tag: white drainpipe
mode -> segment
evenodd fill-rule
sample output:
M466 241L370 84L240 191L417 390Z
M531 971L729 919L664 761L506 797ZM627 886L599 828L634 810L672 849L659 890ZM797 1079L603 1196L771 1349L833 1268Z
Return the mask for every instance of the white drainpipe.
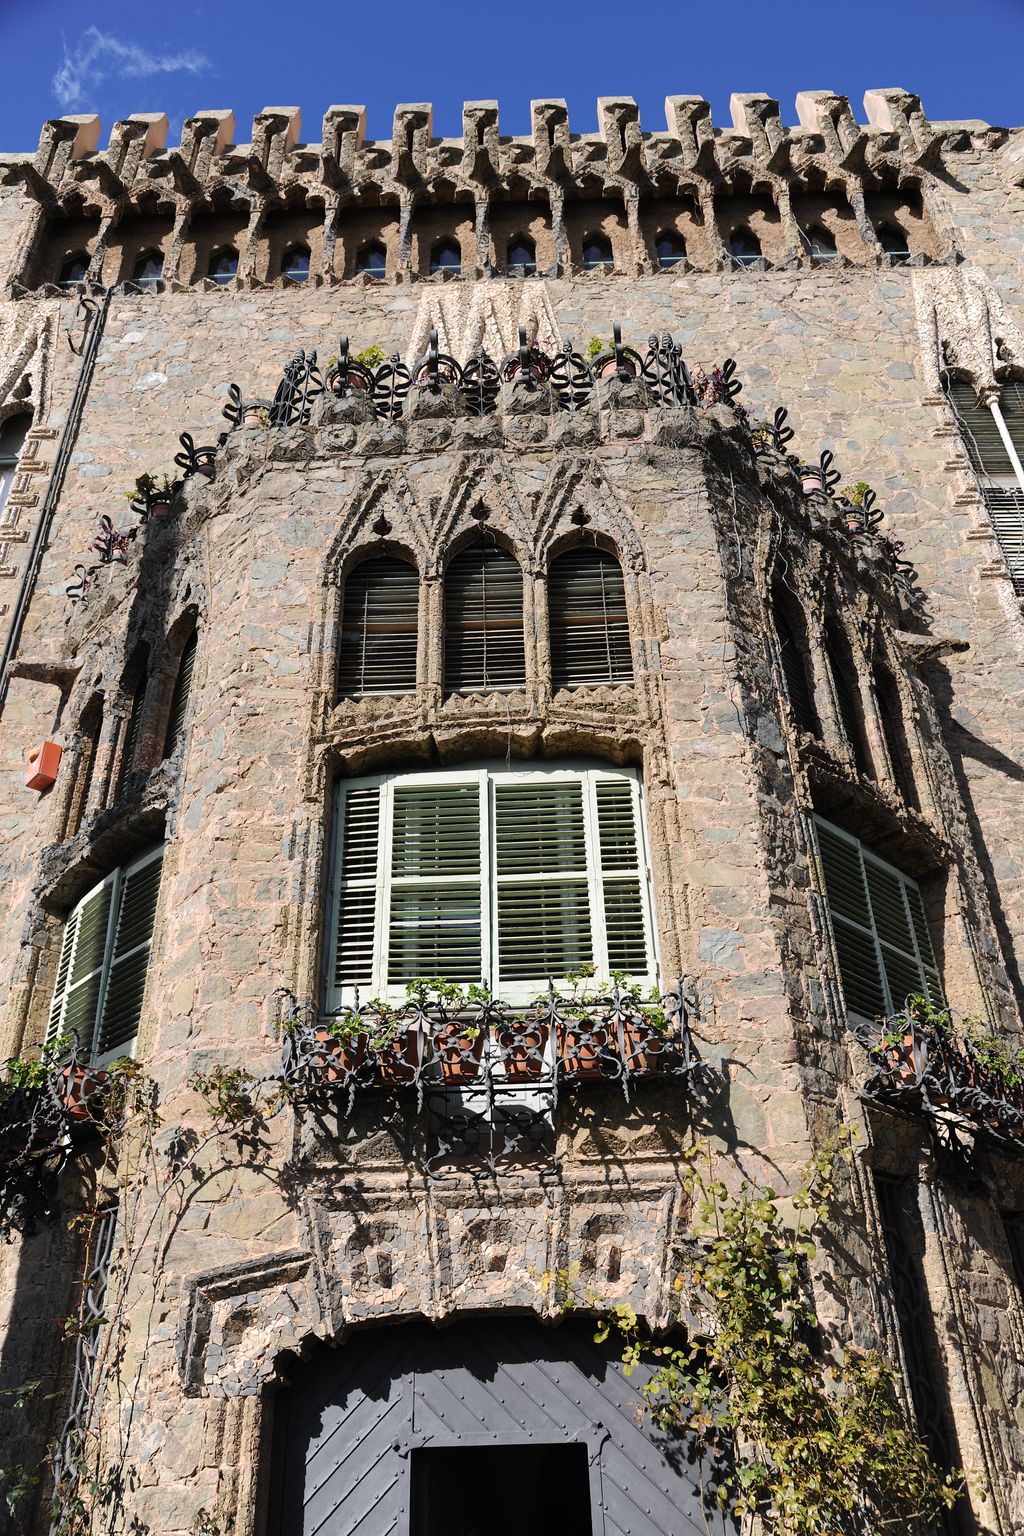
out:
M990 398L987 403L992 414L1002 441L1011 464L1020 490L1024 493L1024 468L1006 425L999 402L996 398Z

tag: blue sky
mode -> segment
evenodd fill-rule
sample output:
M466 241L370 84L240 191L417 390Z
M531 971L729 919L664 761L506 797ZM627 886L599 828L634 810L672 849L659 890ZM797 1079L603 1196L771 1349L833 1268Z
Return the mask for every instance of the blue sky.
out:
M433 101L436 134L459 133L463 99L498 99L504 133L528 132L531 97L566 97L574 131L594 131L598 95L628 94L639 100L644 127L662 129L666 94L697 93L710 99L716 123L728 125L731 91L763 91L781 100L784 121L795 122L794 97L799 89L832 89L850 95L859 118L864 89L897 85L918 93L932 118L979 117L1003 126L1024 121L1019 65L1024 54L1024 0L865 0L845 7L822 0L776 0L759 6L740 0L615 0L415 0L320 0L314 5L287 0L185 0L174 4L108 0L88 10L74 0L0 0L0 56L4 63L4 88L0 102L0 151L32 149L44 118L66 112L99 112L105 128L133 111L165 110L175 131L194 110L233 107L240 141L248 141L252 115L267 105L299 105L303 113L303 137L318 141L323 110L331 103L365 103L370 137L389 137L395 102Z

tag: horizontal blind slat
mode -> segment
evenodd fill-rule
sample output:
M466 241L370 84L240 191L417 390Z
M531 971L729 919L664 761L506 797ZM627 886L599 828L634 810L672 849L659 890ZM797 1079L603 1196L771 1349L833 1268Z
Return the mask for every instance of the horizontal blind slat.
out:
M446 693L464 693L525 687L525 650L523 628L523 585L521 569L514 557L495 545L475 545L451 561L444 579L444 684Z
M339 691L343 697L408 692L415 691L418 641L419 575L415 567L397 557L385 556L365 561L354 568L346 578L339 660Z
M551 564L548 587L552 677L554 688L633 682L634 677L628 617L622 571L617 559L599 549L579 548L566 552Z

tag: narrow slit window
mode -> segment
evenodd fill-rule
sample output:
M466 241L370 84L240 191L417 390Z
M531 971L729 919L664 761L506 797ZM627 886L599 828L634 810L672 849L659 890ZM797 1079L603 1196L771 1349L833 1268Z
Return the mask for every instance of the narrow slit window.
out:
M362 562L349 573L345 584L339 664L339 692L343 696L413 692L416 686L418 635L419 578L417 569L406 560L385 556Z
M536 249L533 241L525 237L517 237L508 244L506 256L506 267L509 275L532 275L536 270Z
M855 671L848 645L838 632L833 629L827 639L825 648L834 687L835 699L844 735L851 750L858 772L865 777L872 777L872 766L864 736L859 705L853 678Z
M551 565L549 577L549 621L553 687L558 688L632 682L634 677L623 574L619 562L611 555L597 548L576 548L558 557Z
M237 250L233 247L225 247L213 253L209 262L208 275L217 285L224 286L233 281L237 275L239 258Z
M137 767L142 720L148 687L148 672L144 667L137 679L132 695L130 710L124 731L118 775L117 790L119 795L123 793L130 777Z
M729 240L729 251L734 261L742 266L751 266L763 256L760 242L747 225L741 225L731 232Z
M300 283L306 282L310 277L311 255L309 248L303 244L297 244L288 248L282 262L282 275L291 282Z
M446 273L452 276L461 276L462 264L461 249L457 242L452 239L445 239L435 243L431 250L430 261L430 274Z
M855 837L821 818L816 818L818 842L844 997L849 1014L866 1021L895 1014L904 1007L910 995L921 995L940 1007L944 1000L920 889L915 882L860 843Z
M651 986L656 980L648 866L639 782L629 770L503 767L399 775L343 783L338 790L335 898L331 916L330 1007L341 1006L360 995L401 997L409 981L439 975L463 985L482 982L508 1002L526 1003L568 972L593 963L604 980L615 969Z
M892 220L879 224L876 231L877 237L883 252L887 254L894 265L902 265L908 262L911 255L905 230Z
M16 478L19 459L23 450L28 430L32 423L32 416L23 412L7 418L0 426L0 515L2 515Z
M883 666L875 666L873 677L879 724L895 784L906 803L914 808L918 806L904 716L898 688L892 674Z
M809 670L809 659L806 644L801 642L796 624L792 622L788 612L790 604L778 588L773 588L771 609L787 696L795 719L801 729L816 737L821 733L814 702Z
M657 262L660 269L666 269L674 267L684 261L686 257L686 245L682 237L674 231L663 231L658 236L655 243Z
M512 555L494 544L477 544L453 559L445 572L444 593L445 619L444 650L445 692L450 694L513 689L525 686L525 655L523 613L523 585L521 567Z
M169 710L163 755L165 759L171 755L184 736L198 640L197 633L193 630L186 641L181 653Z
M835 261L838 256L838 252L835 240L831 233L822 225L818 224L811 227L806 236L808 249L813 265L824 265Z
M379 242L372 242L360 248L356 255L355 270L357 275L364 274L374 279L383 281L386 276L387 262L386 250L383 244Z
M613 266L613 253L610 241L605 236L589 236L584 239L582 247L582 260L584 270L590 270L611 271Z
M163 255L158 251L147 251L138 257L133 269L133 281L140 286L149 287L154 287L162 281L164 262Z
M89 265L89 256L84 253L77 253L65 260L60 270L58 281L58 286L65 289L73 289L85 281Z

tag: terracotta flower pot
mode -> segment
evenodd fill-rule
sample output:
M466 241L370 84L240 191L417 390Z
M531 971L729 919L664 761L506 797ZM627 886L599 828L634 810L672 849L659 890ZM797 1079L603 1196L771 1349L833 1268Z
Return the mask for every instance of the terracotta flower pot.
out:
M805 495L823 491L823 486L820 474L810 474L802 477L801 484L802 490Z
M258 427L264 425L265 421L265 417L264 408L255 406L247 406L243 408L241 425L244 427Z
M70 1118L77 1122L86 1122L94 1119L108 1079L108 1072L82 1067L67 1066L60 1070L60 1097Z
M419 1038L415 1029L393 1033L377 1047L377 1062L381 1080L392 1084L414 1081L419 1065Z
M431 1040L434 1056L440 1062L442 1077L449 1082L471 1081L478 1075L483 1051L485 1034L481 1028L473 1036L465 1029L456 1024L450 1024L433 1033Z
M505 1028L498 1032L498 1043L502 1051L502 1059L506 1076L509 1081L533 1080L540 1076L544 1069L544 1054L549 1035L549 1026L545 1024L524 1024L517 1028Z
M600 1080L607 1077L601 1066L601 1052L607 1050L609 1042L608 1030L604 1026L582 1029L566 1026L559 1031L559 1046L561 1062L565 1075L583 1080Z
M323 1047L316 1052L316 1065L322 1068L323 1080L327 1082L337 1081L346 1077L359 1068L365 1058L368 1041L368 1033L364 1031L354 1035L349 1034L340 1038L333 1035L328 1026L318 1026L313 1033L318 1047Z
M367 378L361 373L351 369L347 372L347 384L349 388L357 390L365 390L367 386ZM337 369L330 376L330 387L333 392L340 396L342 392L343 379L341 371Z
M617 376L618 366L613 356L600 366L599 377L605 379ZM622 364L623 371L633 378L637 377L637 369L635 364L630 358L624 358Z
M919 1081L927 1065L927 1044L919 1037L909 1030L904 1033L903 1043L892 1043L885 1047L886 1061L891 1073L907 1084L914 1084Z
M150 519L161 519L170 516L171 504L169 500L156 500L150 503L149 512Z
M665 1036L648 1025L638 1023L623 1025L624 1065L631 1076L650 1076L659 1070L665 1047Z

